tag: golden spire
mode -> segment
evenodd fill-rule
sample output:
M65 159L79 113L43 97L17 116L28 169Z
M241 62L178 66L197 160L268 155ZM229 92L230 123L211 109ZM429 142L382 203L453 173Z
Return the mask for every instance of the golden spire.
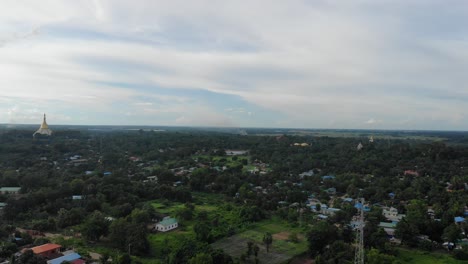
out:
M40 127L33 135L33 137L37 134L48 135L48 136L52 135L52 131L49 128L46 121L46 116L44 112L44 114L43 121Z
M44 129L48 129L48 126L46 122L46 114L44 113L43 121L40 128Z

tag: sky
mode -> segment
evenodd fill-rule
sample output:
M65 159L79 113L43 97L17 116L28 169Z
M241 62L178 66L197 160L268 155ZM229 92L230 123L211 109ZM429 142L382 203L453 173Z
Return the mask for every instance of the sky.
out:
M468 130L468 0L394 0L312 1L280 0L256 1L238 0L208 1L108 0L40 1L3 0L0 9L0 123L17 124L40 124L44 112L52 129L54 124L87 125L142 125L309 128L455 130Z

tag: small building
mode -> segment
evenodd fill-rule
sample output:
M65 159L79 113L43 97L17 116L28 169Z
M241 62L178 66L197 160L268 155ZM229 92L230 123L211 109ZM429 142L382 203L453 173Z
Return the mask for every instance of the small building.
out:
M363 210L365 212L370 212L371 210L370 206L364 204L364 205L361 203L359 202L355 204L354 207L359 210Z
M332 187L333 188L328 188L326 191L327 193L331 195L335 195L336 193L336 188Z
M76 260L78 260L82 257L77 253L72 253L47 261L48 264L60 264L65 261L72 262Z
M22 187L1 187L0 190L0 194L9 195L14 195L18 194L21 188Z
M245 155L248 153L248 150L225 150L226 155L230 156L234 156Z
M322 177L322 180L331 180L335 179L335 176L331 175L326 175Z
M300 174L299 175L300 178L309 177L314 176L314 172L313 170L309 170L309 171L304 172Z
M390 223L384 222L380 222L379 225L379 227L383 228L385 232L386 232L389 239L394 238L395 234L396 226L397 224L394 222Z
M419 173L417 171L411 170L405 170L404 173L405 176L409 175L414 176L419 176Z
M360 142L356 148L358 151L362 150L363 148L363 146L361 142Z
M108 176L112 175L112 172L104 172L103 174L104 176Z
M40 255L48 259L49 259L59 254L59 251L61 247L61 245L49 243L42 245L31 248L34 254Z
M406 216L403 214L399 214L397 209L393 207L387 208L389 207L384 207L382 211L383 216L389 220L393 222L398 222L403 218Z
M456 224L460 224L465 222L465 218L460 216L456 216L458 217L454 217L454 221Z
M328 216L326 215L321 214L317 215L317 218L320 220L324 220L328 219Z
M176 219L174 218L168 217L164 217L163 220L155 225L155 229L158 231L165 232L169 231L178 227L178 223Z
M341 210L337 208L328 208L324 210L321 211L324 213L324 214L332 216L337 212Z

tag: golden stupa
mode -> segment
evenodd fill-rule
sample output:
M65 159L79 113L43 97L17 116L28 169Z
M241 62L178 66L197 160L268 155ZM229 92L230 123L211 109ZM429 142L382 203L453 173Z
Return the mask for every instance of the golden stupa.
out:
M52 135L52 130L50 130L47 124L46 120L46 116L44 113L43 121L40 127L33 135L33 137L37 134L48 135L48 136Z

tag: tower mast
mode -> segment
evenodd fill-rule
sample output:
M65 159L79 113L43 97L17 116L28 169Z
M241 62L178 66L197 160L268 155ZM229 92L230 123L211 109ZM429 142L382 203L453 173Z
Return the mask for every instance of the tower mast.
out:
M355 246L356 244L355 258L354 263L357 264L364 264L364 198L361 198L361 204L362 206L357 210L360 210L359 215L357 220L358 226L356 229L356 237Z

